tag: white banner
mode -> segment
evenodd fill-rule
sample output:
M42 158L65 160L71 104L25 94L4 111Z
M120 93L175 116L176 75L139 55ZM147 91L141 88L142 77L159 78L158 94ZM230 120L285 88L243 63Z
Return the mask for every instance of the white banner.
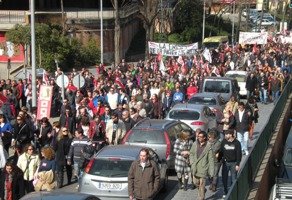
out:
M156 54L160 53L165 56L179 56L188 55L192 55L195 53L198 48L198 43L194 43L186 45L173 44L169 43L164 43L148 42L149 53L152 54Z
M239 37L239 44L265 44L267 43L268 33L266 32L240 32Z

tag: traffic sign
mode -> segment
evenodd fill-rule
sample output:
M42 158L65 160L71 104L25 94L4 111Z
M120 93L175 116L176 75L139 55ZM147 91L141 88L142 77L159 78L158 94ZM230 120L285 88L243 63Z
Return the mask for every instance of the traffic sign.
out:
M58 76L56 80L56 83L61 89L64 85L65 89L67 87L69 83L69 79L68 76L62 74ZM63 81L64 84L62 84Z
M85 85L85 81L84 77L80 74L76 74L78 75L74 76L73 81L73 85L79 89L83 87Z

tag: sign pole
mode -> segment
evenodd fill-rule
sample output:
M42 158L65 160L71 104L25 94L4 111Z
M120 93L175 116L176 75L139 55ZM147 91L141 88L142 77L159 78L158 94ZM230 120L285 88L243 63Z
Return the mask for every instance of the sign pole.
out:
M64 81L64 73L63 71L61 77L62 75L62 88L61 86L62 92L61 90L62 94L62 98L64 102L65 96L65 88L64 84L65 86Z

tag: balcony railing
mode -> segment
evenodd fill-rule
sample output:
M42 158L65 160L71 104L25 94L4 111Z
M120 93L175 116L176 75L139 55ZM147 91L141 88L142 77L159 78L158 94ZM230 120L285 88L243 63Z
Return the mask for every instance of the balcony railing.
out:
M26 14L25 11L16 11L4 10L0 10L0 23L13 24L21 23L25 23L25 18Z

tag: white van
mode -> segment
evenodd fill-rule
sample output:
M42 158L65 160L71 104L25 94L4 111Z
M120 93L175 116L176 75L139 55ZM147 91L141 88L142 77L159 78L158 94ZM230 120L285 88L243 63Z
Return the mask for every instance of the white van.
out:
M235 78L237 81L240 88L239 95L242 96L247 96L246 84L247 72L245 71L236 70L234 71L229 71L224 75L227 77L231 78Z

